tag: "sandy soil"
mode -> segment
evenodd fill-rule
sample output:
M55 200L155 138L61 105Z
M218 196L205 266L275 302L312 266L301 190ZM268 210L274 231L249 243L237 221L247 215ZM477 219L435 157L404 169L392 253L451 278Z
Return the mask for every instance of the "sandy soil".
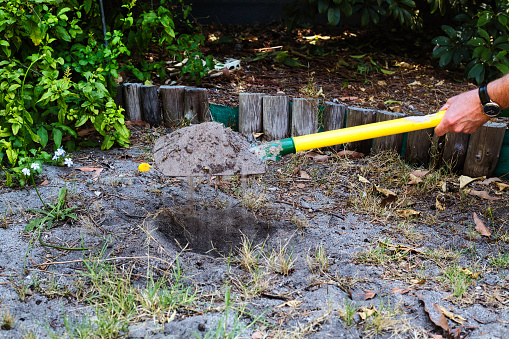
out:
M426 338L430 334L462 338L507 338L509 334L509 269L493 267L490 260L507 252L507 240L501 236L509 232L507 216L507 191L495 195L496 186L471 183L470 188L489 190L498 200L487 201L467 195L456 187L457 177L442 178L452 187L449 193L442 193L438 184L413 202L412 208L422 214L409 219L400 216L392 206L369 213L360 203L366 197L379 204L381 198L371 185L359 180L359 175L402 196L406 188L393 182L398 164L386 163L387 172L369 173L372 164L381 160L375 157L352 160L330 154L326 161L318 163L303 155L288 156L271 165L266 175L247 177L216 177L188 179L168 178L153 168L147 172L138 172L140 162L152 162L152 141L160 136L157 131L140 129L146 139L131 148L106 151L88 150L73 155L74 168L46 166L38 181L40 194L46 202L55 201L60 188L68 187L67 206L77 206L77 219L57 223L40 235L44 243L87 250L73 251L44 246L36 239L36 232L24 233L25 225L36 216L29 209L42 207L34 188L13 189L1 188L0 205L3 216L0 232L0 315L11 314L15 320L11 330L0 330L0 337L19 338L31 333L40 338L69 333L63 319L90 319L92 328L97 328L98 316L89 297L94 293L84 262L94 262L94 257L115 265L119 272L129 272L133 284L141 289L146 285L147 270L172 282L172 270L178 265L185 276L184 282L197 296L192 305L177 307L172 315L155 321L149 315L132 318L119 336L133 338L174 338L217 337L270 338L384 338L395 337ZM462 297L454 297L452 284L445 276L446 269L457 266L481 274L471 281ZM239 251L245 238L251 240L259 259L259 275L242 265ZM475 233L472 211L477 211L479 216L494 233L490 238ZM466 320L446 318L438 306ZM326 262L318 260L320 251L325 253ZM436 201L441 201L446 210L437 209ZM86 172L78 168L96 168L101 170ZM349 309L353 311L350 322L345 314ZM441 251L454 255L430 255ZM225 307L228 300L234 307Z

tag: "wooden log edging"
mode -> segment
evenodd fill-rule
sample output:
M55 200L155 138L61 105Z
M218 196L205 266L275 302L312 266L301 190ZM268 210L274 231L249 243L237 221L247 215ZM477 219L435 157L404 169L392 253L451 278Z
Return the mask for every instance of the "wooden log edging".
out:
M276 140L288 137L316 133L321 122L325 131L333 130L399 118L404 115L396 113L343 105L338 103L326 102L323 108L323 120L319 122L316 99L293 98L293 110L290 109L290 97L283 95L268 95L260 93L240 93L239 98L239 131L246 135L263 132L265 141ZM432 158L434 150L440 151L438 156L439 164L457 172L474 177L483 175L492 176L495 170L504 138L508 133L506 123L487 123L472 135L447 133L444 139L433 134L433 128L406 133L404 156L407 161L424 165L437 160ZM182 86L143 86L139 84L127 83L118 85L115 103L124 107L126 120L143 120L154 126L159 126L162 122L169 126L176 126L186 118L193 124L212 120L206 89ZM394 149L400 153L404 139L402 134L372 139L332 147L336 152L344 148L368 154L371 150L375 152L388 149Z
M278 95L274 96L264 96L262 101L263 107L263 131L265 139L269 141L282 139L289 136L290 106L289 96L284 95Z
M246 136L255 133L261 133L263 130L263 106L262 101L264 94L262 93L239 93L239 132Z

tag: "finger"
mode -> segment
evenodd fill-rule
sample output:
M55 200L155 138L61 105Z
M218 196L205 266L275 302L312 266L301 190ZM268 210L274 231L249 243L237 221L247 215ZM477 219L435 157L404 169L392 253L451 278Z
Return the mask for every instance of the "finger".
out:
M435 133L437 136L441 136L445 134L449 130L444 126L445 125L441 123L435 127Z

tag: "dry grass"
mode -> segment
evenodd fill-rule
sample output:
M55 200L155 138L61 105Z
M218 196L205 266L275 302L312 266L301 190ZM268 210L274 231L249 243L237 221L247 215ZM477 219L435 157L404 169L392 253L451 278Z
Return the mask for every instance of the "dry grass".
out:
M7 331L12 329L14 325L15 321L15 317L14 316L10 311L9 309L3 311L0 317L0 328L1 330L5 330Z
M267 270L272 272L287 276L292 272L295 264L295 260L293 256L293 249L289 248L289 244L292 238L291 237L284 243L280 240L277 245L271 248L267 248L267 250L263 252L263 256Z

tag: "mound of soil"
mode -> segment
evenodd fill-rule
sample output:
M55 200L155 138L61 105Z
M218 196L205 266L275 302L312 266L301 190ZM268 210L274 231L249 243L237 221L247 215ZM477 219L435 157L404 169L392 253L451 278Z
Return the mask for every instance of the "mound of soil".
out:
M265 163L249 150L251 146L248 141L239 134L215 122L208 122L183 128L161 137L156 142L154 148L154 160L158 169L164 174L168 176L184 177L189 176L236 175L259 174L265 173L266 169Z

